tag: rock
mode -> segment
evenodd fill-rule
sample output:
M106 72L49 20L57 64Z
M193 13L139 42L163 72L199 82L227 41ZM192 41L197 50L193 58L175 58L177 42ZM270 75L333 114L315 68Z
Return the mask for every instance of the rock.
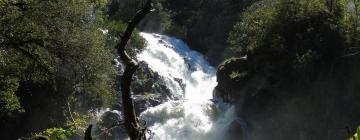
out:
M127 135L126 131L123 126L118 122L120 122L124 119L123 118L120 112L121 111L113 110L111 111L109 110L105 112L100 116L100 119L94 127L94 134L92 135L96 135L99 136L98 139L109 139L113 140L118 139L123 139L127 138ZM113 126L113 130L108 128L112 128ZM104 131L108 129L110 130L106 131Z
M214 97L222 98L227 102L235 106L238 115L245 119L249 128L249 139L283 140L292 139L298 140L321 139L327 139L331 140L342 139L346 139L345 125L349 124L352 129L356 130L359 120L356 116L360 115L359 111L353 111L359 109L358 101L360 97L357 91L359 90L359 82L351 80L360 77L359 69L348 71L355 68L346 63L335 67L331 72L324 72L319 75L308 80L303 78L303 76L313 76L306 73L298 74L297 71L287 71L288 74L281 75L278 71L272 71L272 69L256 68L253 63L255 62L254 58L249 57L249 60L238 58L231 59L226 61L219 66L217 74L218 84L214 91ZM228 136L237 140L241 125L234 122L229 126ZM266 65L266 68L274 66L272 65ZM252 58L254 62L249 62ZM348 74L352 76L345 76ZM241 73L247 73L246 75Z
M148 107L152 107L160 104L167 101L173 98L171 94L170 95L170 91L167 87L165 82L161 76L158 73L151 70L146 62L140 61L139 63L139 67L135 73L133 79L132 85L131 86L133 94L136 113L139 114L143 111L147 109ZM120 85L120 84L121 75L116 82L120 83L116 85ZM179 81L179 85L181 83L180 79ZM122 108L117 106L116 108ZM117 88L120 89L120 87Z
M159 43L164 44L164 41L162 40L158 40Z
M246 58L232 58L225 61L221 64L218 67L217 76L217 80L218 84L215 88L213 94L214 98L221 98L226 102L232 102L231 99L239 94L240 89L238 88L242 88L239 86L245 84L246 79L248 79L249 75L248 67L247 66L247 62Z
M183 80L179 78L174 78L174 79L180 86L183 91L185 91L186 85L187 84L183 83Z
M218 67L217 75L217 79L218 83L227 85L228 84L234 85L234 83L242 82L240 81L243 80L248 76L249 70L248 72L247 59L245 58L232 58L225 61L221 64Z

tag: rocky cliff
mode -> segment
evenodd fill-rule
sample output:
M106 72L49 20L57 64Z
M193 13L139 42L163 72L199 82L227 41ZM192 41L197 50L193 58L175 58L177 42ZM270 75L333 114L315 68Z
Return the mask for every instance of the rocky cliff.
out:
M346 139L347 135L347 128L354 130L360 122L358 118L360 106L358 102L360 98L358 93L360 86L359 78L360 80L359 67L355 66L359 59L356 57L343 59L331 64L329 69L324 70L314 69L311 71L320 71L319 73L310 75L293 71L285 72L283 77L276 77L272 76L273 73L263 70L255 70L253 57L247 59L243 58L233 58L226 61L219 65L217 75L218 85L214 91L214 96L223 98L225 101L235 105L239 116L243 118L249 126L250 138L255 140L260 139L275 140L290 139L301 140L326 139L331 140Z

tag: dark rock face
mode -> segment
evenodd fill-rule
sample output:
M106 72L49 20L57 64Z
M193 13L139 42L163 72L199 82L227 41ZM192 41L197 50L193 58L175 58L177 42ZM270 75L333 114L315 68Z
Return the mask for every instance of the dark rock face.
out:
M182 79L178 78L174 78L174 79L180 86L183 92L184 92L185 92L186 84L184 84ZM186 93L184 93L184 94L185 94Z
M218 81L218 85L214 91L214 97L222 97L227 102L235 105L238 115L245 120L248 125L249 135L249 139L254 140L320 140L324 139L329 140L346 139L348 135L345 128L348 127L354 130L360 123L360 119L355 116L360 116L360 106L358 102L360 98L358 92L360 89L360 82L355 79L360 79L360 68L351 66L349 62L342 62L333 66L332 72L322 72L315 77L306 79L301 75L297 75L290 72L293 77L274 77L269 73L251 70L249 60L237 58L228 60L219 66L217 75ZM238 125L234 124L230 129L240 129ZM230 131L230 136L235 137L232 132Z
M96 125L93 131L94 131L94 134L98 136L98 139L112 139L110 140L117 139L125 139L128 137L125 129L119 121L123 120L123 119L119 111L114 110L112 111L107 111L98 119L102 119Z
M218 85L215 87L213 95L216 98L221 98L225 101L227 102L234 103L236 98L233 97L239 97L245 95L240 91L241 86L239 86L245 84L246 80L249 75L247 68L247 62L245 58L232 58L219 65L217 73L217 79Z
M138 114L150 107L152 107L160 104L174 98L171 94L171 93L162 77L156 72L152 71L145 62L139 62L139 66L138 70L134 73L133 81L131 86L133 94L134 102L135 107ZM175 80L183 87L185 87L180 78L179 80ZM119 108L119 106L113 109L121 110L121 105ZM119 68L121 72L122 70L122 66L120 63ZM120 77L119 75L117 82L120 82L121 75ZM115 85L120 85L120 83L119 83ZM117 87L118 90L121 87Z

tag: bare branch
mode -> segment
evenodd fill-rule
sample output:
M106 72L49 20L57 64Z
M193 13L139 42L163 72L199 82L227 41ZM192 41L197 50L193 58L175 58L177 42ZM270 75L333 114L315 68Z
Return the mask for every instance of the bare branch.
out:
M84 140L93 140L91 136L92 125L89 125L85 132Z
M130 86L132 81L132 77L138 67L138 63L134 60L126 53L125 48L135 28L139 23L147 14L151 12L151 0L148 0L143 8L139 11L136 14L130 22L129 22L127 27L121 39L121 41L116 47L118 53L125 64L126 65L121 81L121 88L123 108L125 123L125 127L129 136L131 140L142 140L146 139L145 134L142 130L136 115L132 98L131 97L131 91Z

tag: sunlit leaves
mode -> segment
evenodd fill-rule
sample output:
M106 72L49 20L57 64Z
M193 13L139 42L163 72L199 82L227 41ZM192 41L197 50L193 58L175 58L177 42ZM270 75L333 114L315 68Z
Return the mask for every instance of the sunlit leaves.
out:
M228 40L231 46L231 49L236 53L244 55L248 49L252 49L257 47L259 42L255 40L262 39L264 35L272 21L274 17L275 11L275 7L276 1L272 1L264 0L265 1L258 2L254 4L245 11L241 16L241 20L234 26L234 30L230 33L229 40Z
M101 9L105 4L107 0L100 0L96 1L84 0L59 1L47 0L13 1L1 1L0 6L0 50L0 84L1 92L0 99L4 105L2 112L20 109L22 104L18 101L23 101L30 100L26 98L18 99L18 96L23 96L28 93L23 91L18 91L19 88L26 88L26 90L33 90L39 87L49 88L49 90L27 91L36 96L42 94L41 98L54 101L49 107L55 107L54 112L61 112L63 104L71 98L78 102L77 98L88 99L86 103L87 107L101 106L106 103L108 104L113 96L112 83L115 71L111 63L114 57L109 46L108 48L105 43L105 37L98 28L103 28L103 15ZM7 86L3 83L10 82L12 78L17 80L17 86ZM55 133L60 132L60 129L53 129L48 132ZM32 97L30 102L35 102L42 99L35 99ZM33 83L37 85L20 85L25 83ZM26 107L31 109L31 103ZM7 85L14 85L12 81ZM62 116L49 116L49 118L56 117Z
M18 80L19 79L11 78L4 78L4 76L2 80L0 80L0 110L2 113L0 116L0 117L4 117L1 115L7 115L11 116L13 112L14 113L17 112L22 112L24 111L21 106L19 100L19 99L15 94L16 91L19 85Z
M73 112L71 116L67 117L70 119L66 122L67 131L74 135L76 134L82 136L83 136L89 124L91 117L90 113L85 115L80 115L79 113Z
M4 6L5 4L5 0L0 0L0 7Z
M349 140L360 140L360 128L359 126L356 130L355 134L348 139Z
M84 135L85 131L89 124L88 124L91 118L91 117L90 113L85 115L80 115L80 114L75 112L71 112L71 115L69 115L65 125L62 129L62 127L57 127L49 128L41 132L35 133L35 136L33 137L39 137L44 136L49 138L52 140L67 140L71 138L72 137L77 136L84 137Z
M73 135L75 134L70 131L66 130L62 128L49 128L44 131L37 134L35 135L38 136L46 136L52 140L66 140Z
M309 26L309 28L303 30L308 30L308 32L314 32L312 25L313 26L318 26L315 24L327 24L331 30L338 30L340 28L340 19L344 17L345 25L346 29L341 31L346 32L355 25L353 21L359 21L347 16L341 16L343 14L341 9L343 9L341 2L329 0L299 0L301 1L293 0L278 0L272 1L264 0L251 5L241 16L241 20L234 26L234 30L230 33L229 40L232 50L239 54L244 55L249 49L250 51L263 45L281 49L281 44L283 44L285 40L281 34L273 34L277 32L279 33L283 32L286 33L285 29L285 25L290 27L294 26L294 28L302 28L302 26ZM304 25L291 25L291 22L295 23L297 22ZM314 23L317 21L310 21L312 20L323 20L318 23ZM264 45L264 38L268 41Z

